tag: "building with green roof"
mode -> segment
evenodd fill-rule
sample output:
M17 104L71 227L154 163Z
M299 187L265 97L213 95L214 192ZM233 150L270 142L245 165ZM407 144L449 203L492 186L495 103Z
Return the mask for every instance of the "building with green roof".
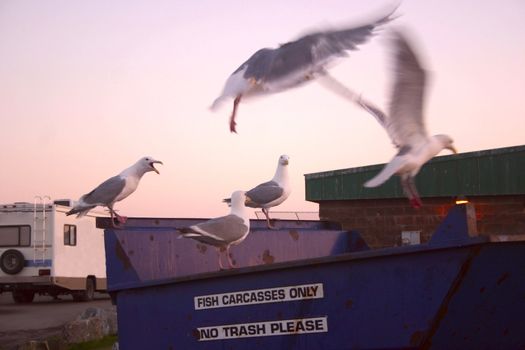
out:
M321 219L340 222L346 230L358 230L372 247L383 247L403 244L408 239L414 241L426 242L456 200L465 199L474 205L478 232L482 234L525 234L525 145L436 157L423 166L416 178L416 185L423 201L423 208L418 209L412 208L403 193L399 179L396 175L377 188L365 188L363 184L379 172L385 164L305 174L306 200L319 203L319 214Z

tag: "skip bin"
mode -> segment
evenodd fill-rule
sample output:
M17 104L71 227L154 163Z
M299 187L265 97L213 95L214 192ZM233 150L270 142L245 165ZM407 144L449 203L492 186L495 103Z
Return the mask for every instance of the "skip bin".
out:
M110 229L107 220L99 220L98 225L105 228L105 236L108 290L117 298L120 349L400 349L524 349L525 343L525 240L502 241L506 236L474 236L469 230L468 204L452 208L428 244L370 250L356 232L343 231L336 224L304 221L280 221L279 230L265 230L264 222L252 221L252 231L244 243L232 249L233 258L239 268L219 272L215 250L192 241L177 239L176 228L199 221L191 219L130 219L124 229Z

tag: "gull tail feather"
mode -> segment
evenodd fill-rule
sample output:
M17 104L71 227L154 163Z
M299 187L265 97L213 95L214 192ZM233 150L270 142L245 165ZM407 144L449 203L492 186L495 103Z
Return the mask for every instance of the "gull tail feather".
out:
M178 238L180 239L181 238L185 238L198 237L202 236L201 234L193 233L185 233L181 234Z
M196 226L193 226L189 227L185 227L178 230L181 234L179 237L190 238L197 238L200 242L199 238L204 239L210 239L218 241L224 241L222 238L210 233L201 230Z
M176 230L178 231L180 235L177 237L178 239L196 237L201 235L199 234L194 231L189 227L184 227Z
M86 215L91 209L95 208L95 206L90 206L88 207L75 207L66 213L66 216L77 214L77 218L80 218Z
M382 184L386 181L393 175L397 173L404 165L405 161L404 157L396 156L382 169L380 173L370 180L363 185L366 187L376 187Z
M227 98L229 96L222 95L217 98L216 98L212 104L209 108L212 111L216 111L224 102Z

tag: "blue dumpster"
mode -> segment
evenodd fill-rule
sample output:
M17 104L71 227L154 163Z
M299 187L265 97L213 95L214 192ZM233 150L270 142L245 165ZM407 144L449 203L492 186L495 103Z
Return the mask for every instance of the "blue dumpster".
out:
M130 219L125 228L117 230L109 228L107 219L100 219L97 224L105 229L105 236L108 289L115 297L117 304L120 348L125 349L396 349L403 348L426 349L525 349L525 241L504 236L478 236L470 229L471 205L454 206L427 244L370 250L357 232L345 232L336 224L314 221L279 221L278 230L267 230L264 221L252 221L252 232L242 244L230 250L238 268L219 272L215 250L191 240L177 239L176 228L201 221L197 219Z

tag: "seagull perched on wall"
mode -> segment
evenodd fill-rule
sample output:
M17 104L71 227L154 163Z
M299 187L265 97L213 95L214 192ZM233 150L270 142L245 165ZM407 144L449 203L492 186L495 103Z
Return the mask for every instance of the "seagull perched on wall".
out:
M81 217L87 214L89 211L97 206L104 206L109 209L111 216L111 226L117 227L114 222L115 216L120 225L126 222L126 217L118 215L113 208L115 203L124 199L134 192L137 188L142 177L146 172L153 171L159 174L159 171L155 168L154 164L164 164L160 161L156 160L151 157L143 157L134 164L120 173L120 174L110 178L102 183L92 191L82 196L75 205L66 215L77 214L77 217Z
M444 149L449 149L454 153L458 153L453 145L453 139L447 135L439 135L429 136L425 128L423 114L426 79L426 73L413 49L409 44L405 36L399 32L395 32L393 41L394 61L394 74L393 87L391 92L390 109L388 114L383 113L380 109L364 101L361 106L374 115L387 132L393 143L400 150L382 170L379 174L364 184L365 187L377 187L396 174L400 176L403 190L413 207L418 208L423 205L415 186L414 180L421 167L428 161Z
M274 93L301 85L316 78L327 74L325 68L337 58L347 56L347 51L356 50L358 45L366 42L375 32L378 27L391 21L394 10L388 14L376 20L361 26L339 30L331 30L309 34L298 39L281 45L277 48L264 48L257 51L252 56L230 75L220 96L213 103L210 109L215 110L225 99L233 98L233 109L230 119L230 132L236 132L236 124L235 120L237 109L241 99L253 96Z
M229 268L233 268L233 263L230 256L229 250L231 245L236 245L242 242L248 235L250 228L250 224L247 211L245 207L246 195L244 191L234 191L231 197L231 207L230 214L187 227L178 230L183 238L191 238L203 243L217 247L220 269L223 269L221 258L221 248L225 248L227 255Z
M277 206L284 202L288 198L291 193L291 187L288 172L289 156L285 155L281 155L279 158L277 168L273 177L270 181L262 183L246 192L247 197L246 206L253 208L261 208L266 217L268 228L272 229L273 227L270 222L269 213L269 208ZM230 199L223 199L223 202L230 203Z

